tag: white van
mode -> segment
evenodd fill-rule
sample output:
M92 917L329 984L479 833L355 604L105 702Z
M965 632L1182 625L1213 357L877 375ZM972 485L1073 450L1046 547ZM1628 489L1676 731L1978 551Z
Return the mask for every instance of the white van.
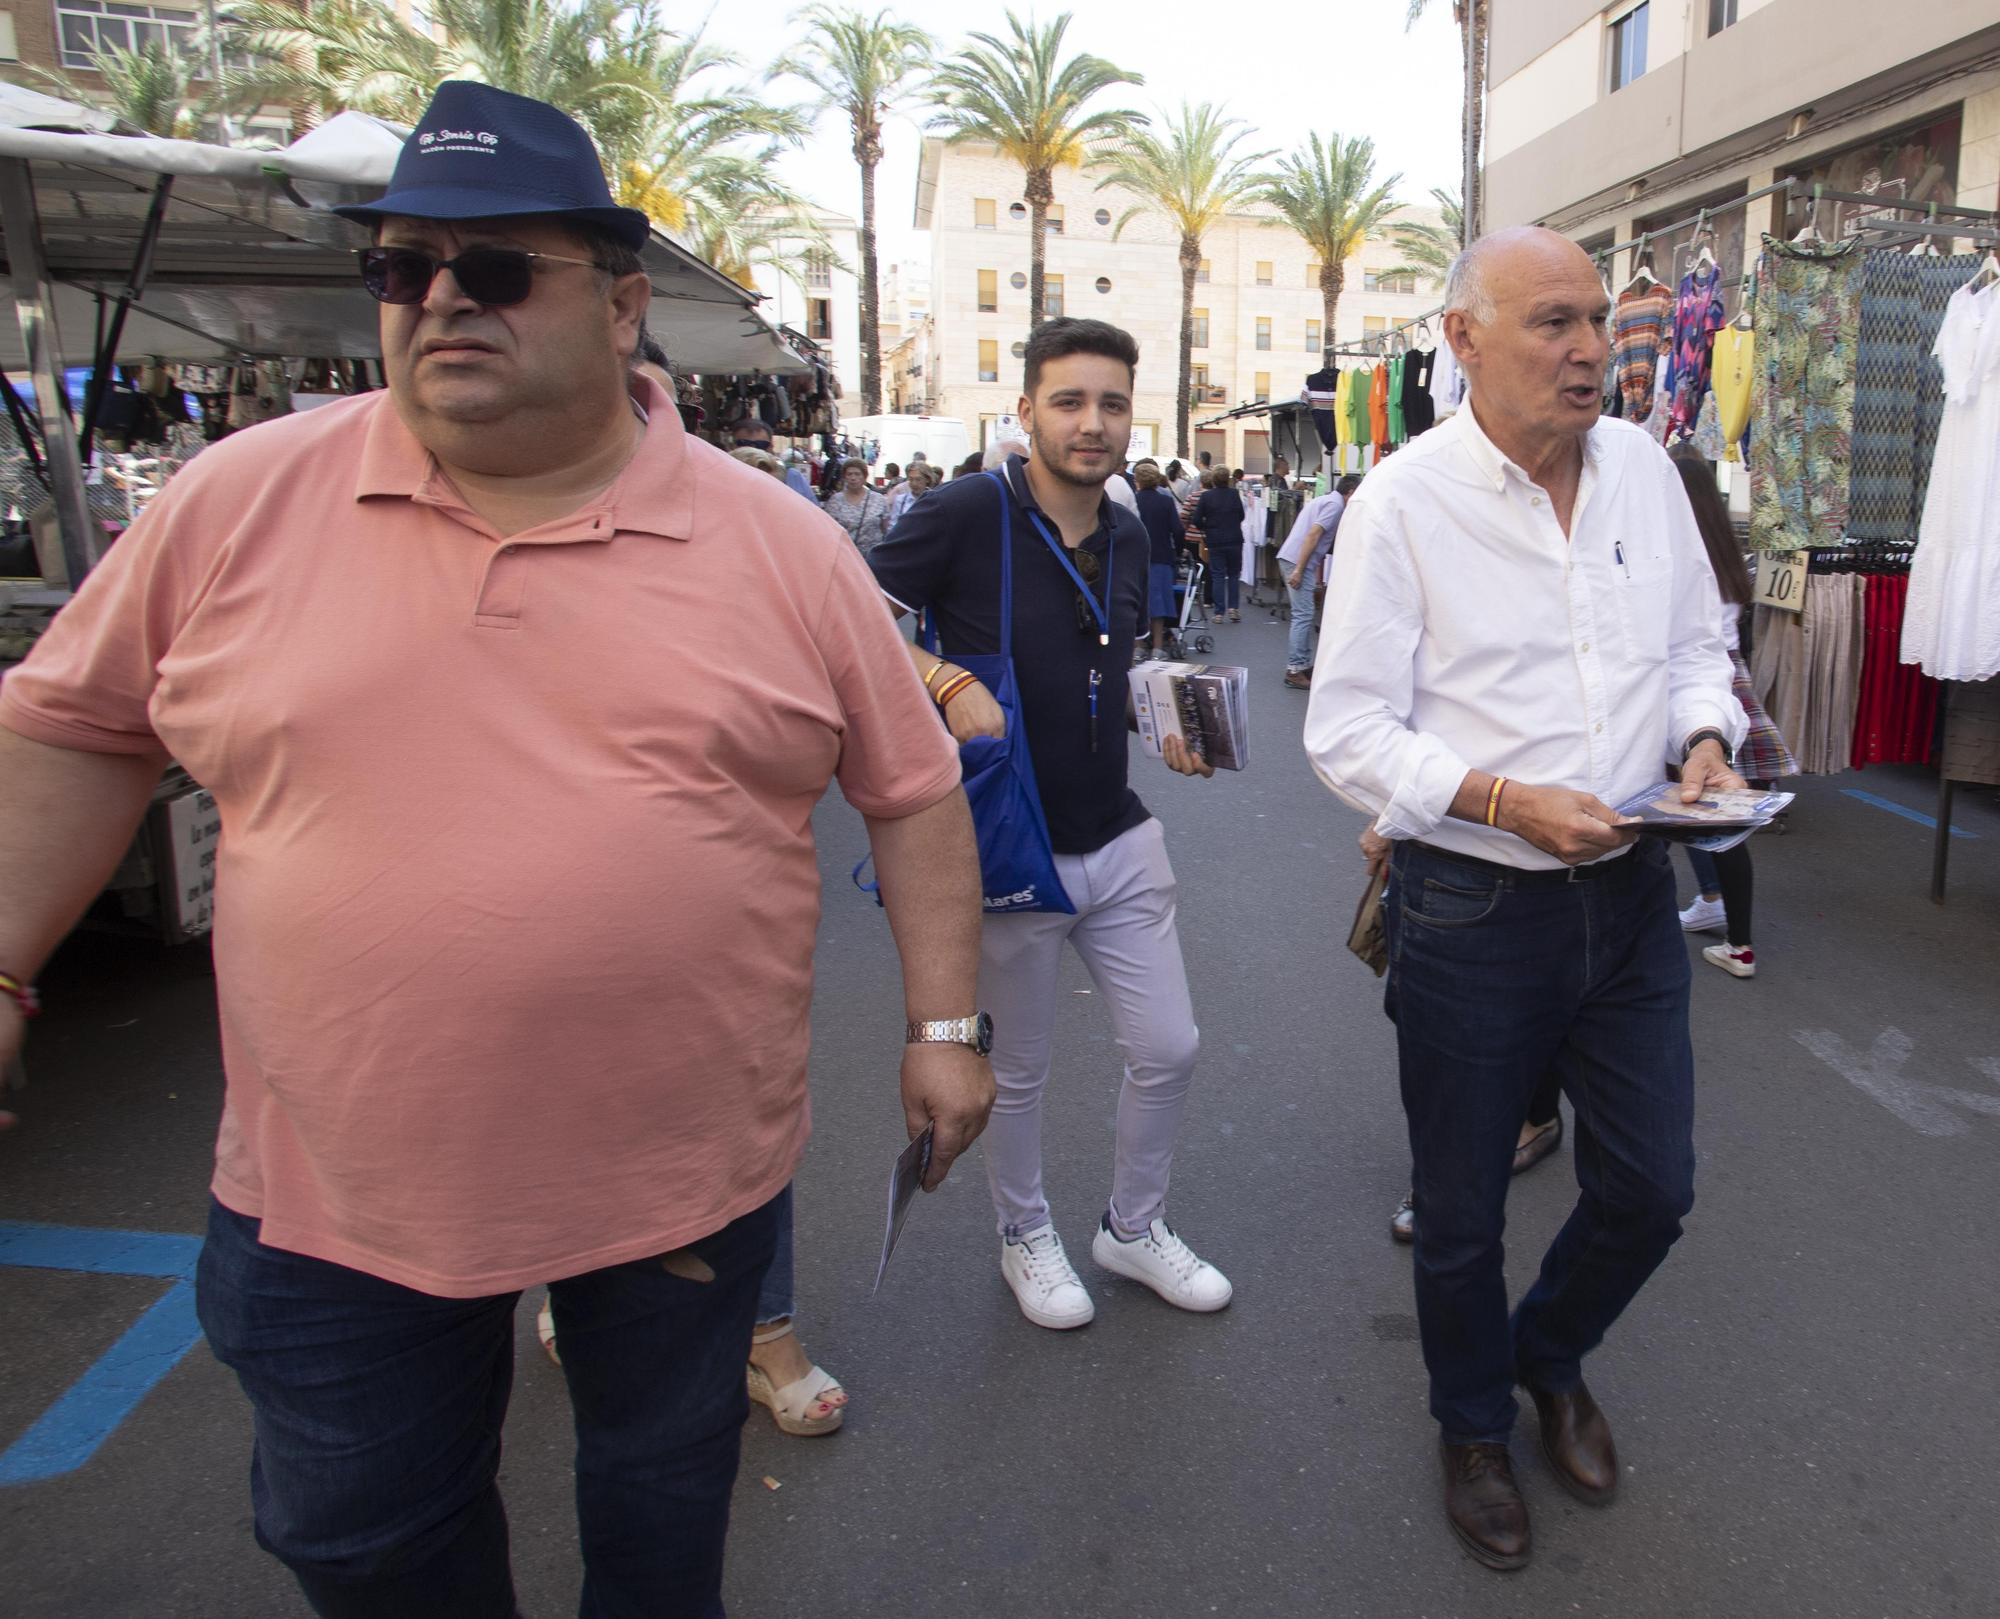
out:
M964 421L957 418L908 414L887 414L872 416L841 416L839 431L857 445L870 439L876 442L876 457L871 466L871 478L879 478L888 462L906 469L914 453L921 451L929 464L947 476L973 452Z

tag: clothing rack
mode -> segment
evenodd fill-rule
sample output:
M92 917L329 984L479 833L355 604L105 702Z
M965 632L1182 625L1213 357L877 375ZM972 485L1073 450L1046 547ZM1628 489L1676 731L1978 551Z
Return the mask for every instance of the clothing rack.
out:
M1378 333L1367 334L1356 343L1325 347L1322 351L1322 361L1338 357L1382 359L1388 356L1387 344L1390 340L1416 327L1442 318L1446 306L1441 305Z

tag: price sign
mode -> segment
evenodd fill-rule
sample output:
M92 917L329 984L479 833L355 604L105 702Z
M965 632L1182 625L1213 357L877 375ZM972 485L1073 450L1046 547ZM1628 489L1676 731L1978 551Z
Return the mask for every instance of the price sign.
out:
M1805 598L1808 552L1766 554L1759 559L1757 585L1754 600L1757 604L1792 613L1802 613Z

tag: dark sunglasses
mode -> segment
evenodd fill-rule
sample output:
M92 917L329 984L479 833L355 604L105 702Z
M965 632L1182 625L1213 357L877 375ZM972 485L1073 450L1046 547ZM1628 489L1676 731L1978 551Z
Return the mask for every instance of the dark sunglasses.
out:
M483 306L502 307L520 304L532 294L535 261L599 268L593 261L508 248L472 247L447 260L410 248L374 246L359 251L362 281L369 294L380 302L396 305L415 305L425 300L439 270L449 269L463 294Z

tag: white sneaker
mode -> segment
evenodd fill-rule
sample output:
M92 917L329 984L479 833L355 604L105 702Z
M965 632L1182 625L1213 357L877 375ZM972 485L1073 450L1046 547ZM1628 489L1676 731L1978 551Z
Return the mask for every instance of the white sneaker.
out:
M1680 922L1684 932L1695 933L1721 931L1725 925L1725 908L1720 900L1710 900L1698 895L1688 908L1680 912Z
M1195 1312L1219 1311L1229 1303L1234 1290L1225 1275L1199 1258L1161 1217L1153 1219L1145 1236L1129 1242L1118 1238L1110 1228L1108 1215L1101 1219L1091 1253L1099 1266L1147 1285L1172 1305Z
M1754 951L1749 947L1736 947L1726 944L1706 947L1702 953L1705 960L1739 978L1751 978L1755 976L1756 970Z
M1094 1305L1065 1254L1060 1237L1051 1226L1044 1226L1016 1241L1002 1241L1001 1273L1014 1293L1023 1315L1035 1324L1058 1331L1083 1326L1094 1318Z

